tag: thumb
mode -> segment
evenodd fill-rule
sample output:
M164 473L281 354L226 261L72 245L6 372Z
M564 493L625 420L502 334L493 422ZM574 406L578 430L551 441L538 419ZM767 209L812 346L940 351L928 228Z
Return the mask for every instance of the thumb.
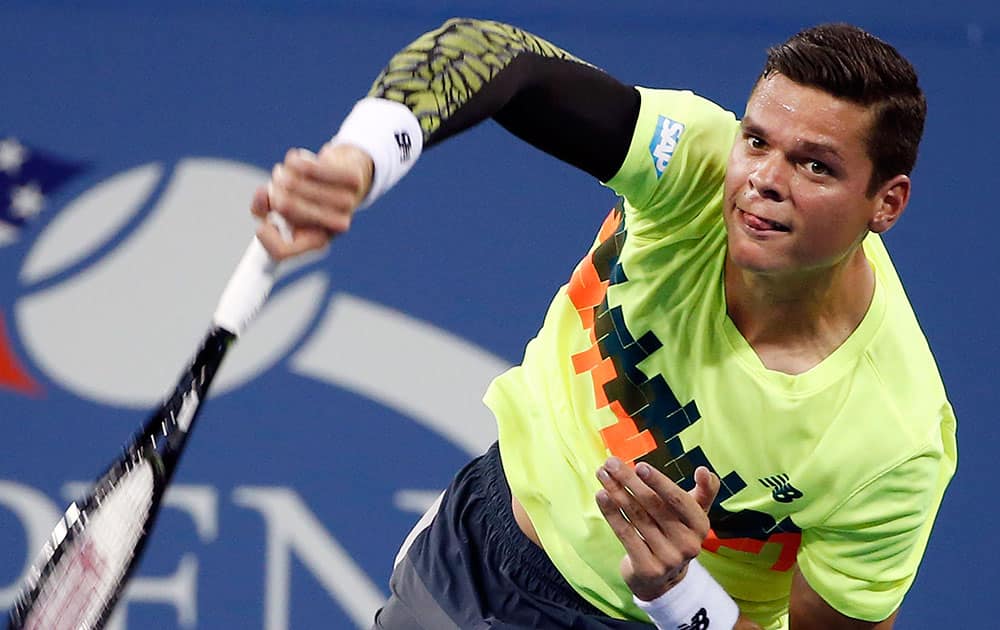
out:
M695 499L705 512L708 512L719 491L721 483L719 477L704 466L700 466L695 471L695 488L689 491L689 495Z

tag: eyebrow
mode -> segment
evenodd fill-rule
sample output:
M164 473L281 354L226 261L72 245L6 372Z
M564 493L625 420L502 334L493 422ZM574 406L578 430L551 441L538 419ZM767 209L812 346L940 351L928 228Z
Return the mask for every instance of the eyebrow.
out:
M815 142L807 140L799 140L796 144L796 151L816 155L827 156L841 162L845 161L842 155L834 146L823 143ZM743 132L750 135L767 138L767 134L765 130L751 119L747 117L740 122Z

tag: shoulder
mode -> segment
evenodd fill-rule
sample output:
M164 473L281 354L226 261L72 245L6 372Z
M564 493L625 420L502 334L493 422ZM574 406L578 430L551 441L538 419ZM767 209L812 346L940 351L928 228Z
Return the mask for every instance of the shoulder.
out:
M658 178L664 175L675 153L681 151L700 160L712 161L724 166L738 127L736 115L710 100L687 90L654 89L637 87L641 100L640 114L636 127L633 142L649 152L649 161ZM681 170L675 166L672 171Z
M672 233L680 226L688 223L704 211L714 209L720 201L728 157L739 126L736 116L710 100L689 91L637 87L641 101L640 110L626 158L617 174L607 182L608 186L626 198L629 204L631 226L651 235Z
M860 375L873 381L881 393L885 411L881 414L887 430L896 432L897 442L904 434L913 448L918 448L943 423L953 425L954 420L943 381L934 355L882 240L873 233L865 240L865 252L876 273L876 300L872 303L880 302L883 312L878 331L868 345ZM942 415L948 416L951 420L942 420Z

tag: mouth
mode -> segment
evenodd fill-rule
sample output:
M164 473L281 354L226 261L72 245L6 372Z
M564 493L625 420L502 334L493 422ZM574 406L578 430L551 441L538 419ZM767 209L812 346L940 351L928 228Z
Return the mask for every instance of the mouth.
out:
M774 220L765 218L758 215L747 212L737 207L736 210L744 226L754 232L790 232L790 228L784 224Z

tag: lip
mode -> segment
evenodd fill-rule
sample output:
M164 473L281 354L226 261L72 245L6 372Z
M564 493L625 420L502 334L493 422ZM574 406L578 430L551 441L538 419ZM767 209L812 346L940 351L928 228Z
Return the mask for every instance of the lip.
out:
M761 236L779 234L786 234L791 231L787 226L779 222L744 210L736 205L735 209L741 224L746 231L756 236ZM780 229L769 226L765 228L760 226L763 223L778 223L786 229Z

